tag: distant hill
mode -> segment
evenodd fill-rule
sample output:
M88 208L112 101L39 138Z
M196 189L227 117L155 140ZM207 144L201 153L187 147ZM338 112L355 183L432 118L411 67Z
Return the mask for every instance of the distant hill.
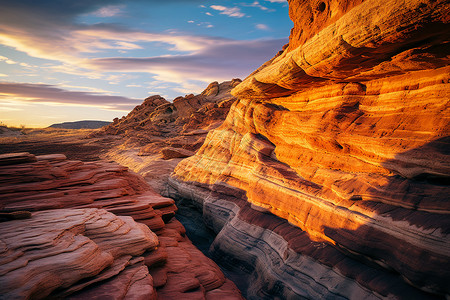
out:
M71 129L96 129L110 124L111 122L104 121L86 120L82 120L84 121L66 122L54 124L48 127L54 128Z

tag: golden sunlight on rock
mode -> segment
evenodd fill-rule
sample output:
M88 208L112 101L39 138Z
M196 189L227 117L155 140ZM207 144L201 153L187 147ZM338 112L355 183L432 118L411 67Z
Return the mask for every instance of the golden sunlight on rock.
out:
M291 0L290 15L295 24L287 48L248 77L231 92L239 99L232 107L224 124L210 133L198 152L178 165L170 179L173 196L191 198L201 203L211 219L216 216L205 207L212 206L211 210L227 210L229 215L217 227L220 236L215 242L216 247L233 255L223 232L241 230L256 238L249 230L254 225L252 214L258 214L260 219L269 218L269 212L300 228L287 230L275 238L287 244L281 253L273 243L270 252L279 255L280 265L259 261L266 266L258 270L261 281L282 282L280 290L251 291L252 297L274 295L320 298L338 294L343 297L356 299L352 289L336 289L336 285L355 280L376 298L376 294L400 296L412 289L435 295L449 294L448 283L450 264L448 184L450 176L449 154L450 142L450 76L448 44L449 4L445 1L408 1L400 5L397 1L363 1L348 3L344 1L303 2ZM373 285L372 279L356 277L354 268L361 268L360 263L335 267L341 278L335 281L325 280L329 271L314 255L293 251L298 255L315 261L309 272L288 254L293 248L289 244L290 237L301 230L307 233L312 244L324 242L352 258L366 263L368 269L398 277L404 291L392 291L384 284ZM281 266L300 272L315 279L302 291L295 289L302 285L302 277L286 279ZM247 200L258 212L243 208L239 199ZM258 230L271 236L268 220ZM316 293L316 286L324 287L323 292Z
M97 130L4 129L0 144L0 299L91 298L128 299L450 299L450 6L446 0L288 0L290 18L294 24L289 41L275 56L243 80L212 82L202 93L176 97L172 103L160 96L150 96L126 115ZM269 0L237 5L232 7L199 5L223 17L250 17L244 9L267 10L268 2L283 5L282 1ZM224 45L228 42L217 39L216 52ZM255 28L270 30L265 24L257 24ZM139 58L139 64L154 60Z

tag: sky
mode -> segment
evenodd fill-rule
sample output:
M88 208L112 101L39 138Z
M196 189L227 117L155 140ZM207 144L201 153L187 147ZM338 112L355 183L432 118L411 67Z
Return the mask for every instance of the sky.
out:
M292 24L288 15L288 4L286 0L239 0L235 1L205 0L0 0L0 122L9 126L45 127L55 123L83 120L110 120L125 115L148 96L160 95L169 100L192 93L200 93L212 81L220 82L237 78L243 79L265 62L270 59L287 43Z

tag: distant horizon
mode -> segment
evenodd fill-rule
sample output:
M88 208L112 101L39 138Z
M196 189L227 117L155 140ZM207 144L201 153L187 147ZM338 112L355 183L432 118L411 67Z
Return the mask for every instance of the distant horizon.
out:
M11 126L23 125L34 128L42 128L57 123L84 120L111 120L126 114L148 96L160 95L168 100L191 93L200 93L210 82L244 78L272 57L287 43L292 24L288 15L288 4L286 0L244 0L236 3L228 0L208 1L191 0L145 1L103 0L99 2L61 0L57 3L47 0L36 2L28 0L7 1L0 0L1 8L0 17L0 121Z
M138 103L128 111L124 111L124 114L116 116L110 120L94 119L79 119L67 121L62 120L57 122L42 126L26 126L25 124L21 123L18 125L12 125L0 120L0 126L4 126L10 128L15 128L24 127L25 125L25 129L42 129L51 127L52 125L64 123L71 123L75 122L92 121L108 122L112 123L114 118L119 118L119 119L127 115L132 110L137 106L141 104L145 101L146 98L153 96L153 95L148 95L148 96L144 98ZM165 98L160 95L156 94L155 95L160 96L170 102L173 102L174 99L181 96L183 97L188 95L190 93L181 95L179 95L172 98L168 99ZM203 90L207 88L207 84L204 89ZM0 80L0 86L2 82ZM199 94L202 92L198 93Z

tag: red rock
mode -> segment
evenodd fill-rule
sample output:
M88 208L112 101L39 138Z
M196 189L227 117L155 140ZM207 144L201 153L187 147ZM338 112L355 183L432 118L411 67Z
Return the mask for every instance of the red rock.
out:
M5 246L0 252L0 294L8 298L71 298L154 299L176 294L184 297L196 295L204 298L206 291L220 288L230 295L241 295L237 290L227 286L223 287L223 274L210 260L188 242L184 227L177 221L172 219L177 209L173 199L163 197L151 190L149 186L141 177L114 163L69 161L62 155L39 156L37 160L30 154L8 155L15 159L0 167L0 190L4 192L0 200L0 218L2 222L0 226L0 244ZM32 214L21 209L34 211L31 219L17 220L28 217ZM66 209L50 210L48 209L69 207L78 209ZM161 295L154 290L155 286L162 290ZM158 238L149 228L157 232ZM155 284L151 275L155 275Z
M231 89L242 81L238 79L232 79L234 80L221 83L213 82L206 88L204 92L198 95L189 94L184 97L176 97L172 104L159 96L153 96L148 98L140 105L134 108L127 116L120 119L115 119L113 123L104 127L92 135L112 134L116 135L121 133L127 139L129 143L142 145L149 143L158 148L166 146L170 143L170 138L177 138L181 131L187 132L194 129L205 128L217 122L223 122L231 104L235 99L230 93ZM152 149L141 150L141 155L147 155ZM163 139L154 138L162 136L166 137ZM140 133L145 129L145 134Z
M0 157L0 166L3 165L12 165L18 163L28 162L32 162L36 161L36 160L35 156L26 152L22 152L24 153L15 153L1 154Z
M98 275L101 271L110 266L117 260L128 261L134 255L140 255L146 250L154 249L158 243L157 237L145 226L137 223L126 217L118 217L103 210L91 209L83 210L52 210L34 213L31 219L5 222L0 227L3 248L0 263L0 271L1 281L0 292L4 298L28 297L39 298L45 298L53 291L65 289L83 279ZM115 271L110 276L119 273Z
M194 152L180 148L166 147L162 149L161 148L160 152L165 160L171 159L174 158L185 158L194 155Z
M167 250L166 252L165 247L158 247L158 248L151 252L143 255L145 259L144 261L145 265L149 267L149 269L152 269L159 266L164 265L166 264L168 257Z
M153 282L152 278L149 274L147 268L141 264L137 264L127 268L117 276L103 283L99 286L90 288L69 296L67 299L143 299L158 299L156 292L153 286Z
M235 299L239 300L244 298L241 297L243 296L230 294L229 290L232 289L237 289L233 283L229 280L227 279L221 288L216 289L206 292L206 299L209 300L221 299L226 300L230 300Z
M450 227L446 217L449 211L447 182L450 177L449 140L449 51L441 43L448 43L449 3L445 1L406 1L400 5L395 1L322 1L317 3L289 0L290 16L294 23L289 46L234 88L232 94L239 99L232 106L225 122L209 134L204 144L194 155L180 162L169 180L173 195L192 199L203 205L212 228L239 228L239 232L264 230L272 225L266 221L255 227L232 217L243 207L235 204L246 201L291 223L310 235L312 241L331 245L366 262L366 267L347 261L339 266L350 277L338 279L350 283L358 268L365 275L357 276L358 284L375 293L387 293L386 285L374 283L369 274L374 272L369 261L379 263L381 283L391 282L391 269L399 274L403 285L426 291L432 295L450 294L446 281L450 276L448 235ZM254 284L251 295L257 298L269 294L284 297L332 297L335 287L330 285L326 289L306 287L307 295L292 287L303 284L279 269L282 265L270 267L275 276L265 273ZM249 243L245 237L233 236L239 242L235 245L225 238L225 234L217 242L218 253L241 257L239 243ZM314 268L297 269L314 279L323 262L319 261ZM341 287L336 291L349 298L354 289ZM395 295L411 294L407 288L393 289ZM259 244L251 242L247 248L254 250ZM258 218L268 218L269 214L259 214ZM262 240L275 237L268 233ZM248 255L247 260L259 257ZM239 202L230 201L238 196ZM262 282L272 282L264 287Z
M150 269L149 268L149 272L153 278L154 283L153 283L155 288L159 288L164 286L167 282L167 271L165 268L161 267L155 267Z

